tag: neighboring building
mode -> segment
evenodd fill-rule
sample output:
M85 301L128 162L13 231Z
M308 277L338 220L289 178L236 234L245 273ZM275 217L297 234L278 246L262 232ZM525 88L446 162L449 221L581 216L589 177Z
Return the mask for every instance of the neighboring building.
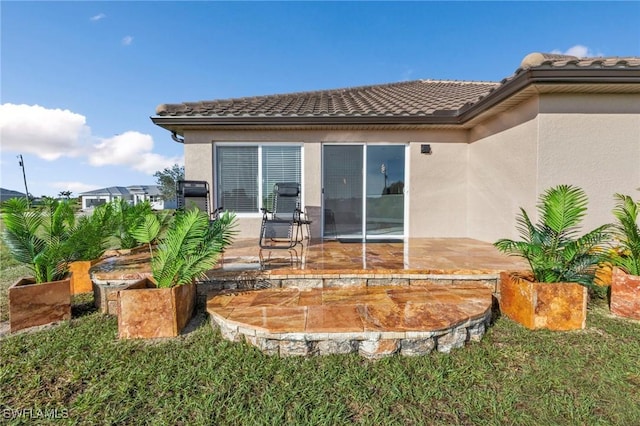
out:
M514 74L500 82L422 80L363 87L167 105L160 105L151 121L171 132L174 139L184 143L186 178L210 182L214 205L238 212L242 237L257 237L261 220L260 210L276 181L298 181L302 187L302 201L313 221L313 237L346 238L467 237L487 241L516 236L515 218L522 206L535 218L538 194L556 184L573 184L584 188L591 202L585 228L612 221L613 194L617 192L637 196L640 183L640 57L580 58L571 56L536 53L526 56Z
M154 210L161 210L167 208L175 208L175 200L166 202L162 200L161 193L158 185L134 185L126 187L118 187L118 186L106 188L85 192L79 194L81 198L83 210L120 199L123 199L135 205L141 202L149 201Z
M25 194L20 192L7 189L3 188L0 188L0 202L3 202L9 199L14 198L26 198Z

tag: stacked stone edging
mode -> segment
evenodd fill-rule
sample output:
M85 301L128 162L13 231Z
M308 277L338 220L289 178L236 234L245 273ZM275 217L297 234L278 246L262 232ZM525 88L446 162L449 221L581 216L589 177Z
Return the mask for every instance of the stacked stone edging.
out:
M312 274L284 274L270 273L263 271L243 271L214 274L209 280L198 283L198 297L203 299L212 292L223 290L244 290L270 288L297 288L301 289L346 287L357 286L365 287L372 286L405 286L440 285L482 287L489 288L495 296L499 295L499 289L500 275L496 273L460 274L406 273L345 273L333 274L329 272Z
M448 354L452 349L462 347L468 341L480 341L490 323L492 310L488 309L483 315L469 319L446 329L433 331L379 332L323 333L268 333L243 324L238 324L210 312L212 327L219 329L224 338L231 341L239 342L244 340L269 355L290 356L302 356L357 353L368 359L376 359L397 354L405 356L415 356L426 355L435 350Z

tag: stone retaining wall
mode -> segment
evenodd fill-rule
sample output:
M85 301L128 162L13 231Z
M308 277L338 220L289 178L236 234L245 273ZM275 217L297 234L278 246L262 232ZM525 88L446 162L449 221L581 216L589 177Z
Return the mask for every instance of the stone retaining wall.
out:
M320 288L330 288L356 286L408 286L435 285L483 287L490 289L495 297L499 297L500 278L499 274L454 274L404 273L382 274L371 273L355 274L333 274L329 273L317 274L299 274L281 275L256 270L217 274L208 280L198 283L198 299L203 302L209 294L222 290L243 290L273 288L297 288L301 289Z
M405 356L416 356L425 355L435 350L448 354L452 349L462 347L468 341L480 341L490 323L491 311L489 310L482 316L468 320L449 329L434 331L380 332L334 333L293 333L273 334L228 322L223 317L210 312L212 327L219 329L225 339L238 342L245 341L267 354L285 356L302 356L358 353L367 359L376 359L397 354Z

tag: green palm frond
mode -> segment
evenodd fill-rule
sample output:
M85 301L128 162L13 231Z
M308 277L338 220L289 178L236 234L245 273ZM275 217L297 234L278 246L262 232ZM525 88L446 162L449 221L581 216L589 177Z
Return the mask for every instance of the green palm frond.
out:
M69 228L69 238L63 248L68 252L67 258L72 261L97 259L102 256L107 248L112 231L111 217L112 211L109 204L105 204L95 208L90 215L79 217L74 226Z
M537 205L540 221L536 224L532 223L526 212L523 208L517 218L517 229L522 240L518 241L502 239L494 244L498 250L509 255L522 257L527 260L536 280L540 282L577 282L584 285L592 285L596 265L601 262L605 255L604 248L605 244L610 238L610 225L603 225L581 236L579 225L586 214L587 206L587 195L579 188L567 185L560 185L544 192L540 197Z
M159 287L170 287L177 284L174 282L182 277L186 254L194 252L206 234L209 222L208 218L206 214L195 210L180 213L176 218L174 224L160 244L158 254L153 260L153 274Z
M14 259L22 263L30 265L33 259L43 249L44 241L36 235L38 230L42 224L43 220L41 215L29 209L29 206L26 198L14 198L6 201L2 206L3 214L3 219L5 227L2 237Z
M211 223L209 231L212 235L208 238L215 239L220 243L221 247L220 249L223 250L229 246L230 246L238 232L237 229L237 223L235 219L235 215L227 211L226 211L216 220Z
M144 221L146 216L152 213L150 202L144 202L133 205L122 199L120 199L112 202L114 236L119 240L121 248L133 248L140 244L131 233Z
M132 230L131 233L132 237L139 242L144 244L148 244L150 254L153 258L152 242L157 238L160 231L161 226L160 222L157 217L154 213L150 213L145 216L143 221L139 223L137 227Z
M38 283L60 279L65 273L67 269L67 257L69 253L65 245L70 236L70 228L75 221L73 212L68 202L59 202L55 200L47 199L41 209L30 209L26 199L10 199L3 204L3 219L5 227L2 237L14 258L29 267Z
M533 241L535 240L538 233L537 229L535 227L531 221L526 211L521 208L520 213L516 220L517 226L516 226L521 238Z
M207 214L197 210L190 210L185 212L179 212L164 237L160 239L156 254L152 261L153 275L158 287L171 287L192 282L194 278L202 278L206 272L214 267L223 249L232 242L235 224L235 216L227 213L216 221L210 222Z
M613 265L620 267L628 273L634 275L640 275L640 228L638 225L638 218L640 210L640 200L636 202L629 196L618 194L614 194L616 204L613 213L616 220L613 226L613 233L619 246L612 250L609 259Z
M152 213L145 216L143 221L139 223L137 227L133 229L131 233L134 238L138 241L142 243L149 244L157 237L160 230L160 223L156 215Z
M588 200L586 195L582 189L568 185L561 185L548 189L541 197L538 206L538 210L543 224L552 230L557 234L562 234L570 237L578 231L578 226L586 214Z

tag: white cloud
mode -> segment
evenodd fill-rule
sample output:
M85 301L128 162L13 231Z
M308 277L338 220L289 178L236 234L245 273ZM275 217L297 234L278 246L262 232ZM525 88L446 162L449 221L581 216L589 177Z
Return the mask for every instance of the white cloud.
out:
M48 109L38 105L27 105L1 104L0 109L0 132L2 136L2 148L10 151L31 153L46 160L54 160L64 156L77 156L82 142L89 136L90 130L86 123L85 117L67 110L55 109Z
M102 13L100 13L96 15L91 17L90 20L91 21L95 22L103 19L106 18L106 14Z
M77 194L101 188L101 187L97 185L87 184L80 182L72 182L60 181L58 182L53 182L49 183L49 186L59 192L64 191L71 191L72 193Z
M401 81L409 81L412 77L414 73L414 71L412 68L408 68L404 70L402 74Z
M95 166L118 165L123 165L144 173L151 174L177 163L182 163L181 159L177 157L165 157L159 154L152 152L154 144L152 136L133 131L128 131L124 133L110 138L101 139L99 143L94 146L89 158L90 164Z
M167 157L153 152L154 142L151 135L130 131L108 138L93 136L84 116L67 110L55 109L48 109L38 105L25 105L4 104L0 106L0 131L2 142L2 150L19 153L29 153L51 162L62 157L86 157L92 166L122 166L151 175L156 172L177 163L183 164L183 159L178 157Z
M553 50L551 53L575 56L579 58L590 57L603 56L603 53L596 53L590 49L586 46L577 44L571 47L565 51L562 51L558 49Z
M131 36L124 36L122 40L122 45L126 46L131 45L133 41L133 37Z

